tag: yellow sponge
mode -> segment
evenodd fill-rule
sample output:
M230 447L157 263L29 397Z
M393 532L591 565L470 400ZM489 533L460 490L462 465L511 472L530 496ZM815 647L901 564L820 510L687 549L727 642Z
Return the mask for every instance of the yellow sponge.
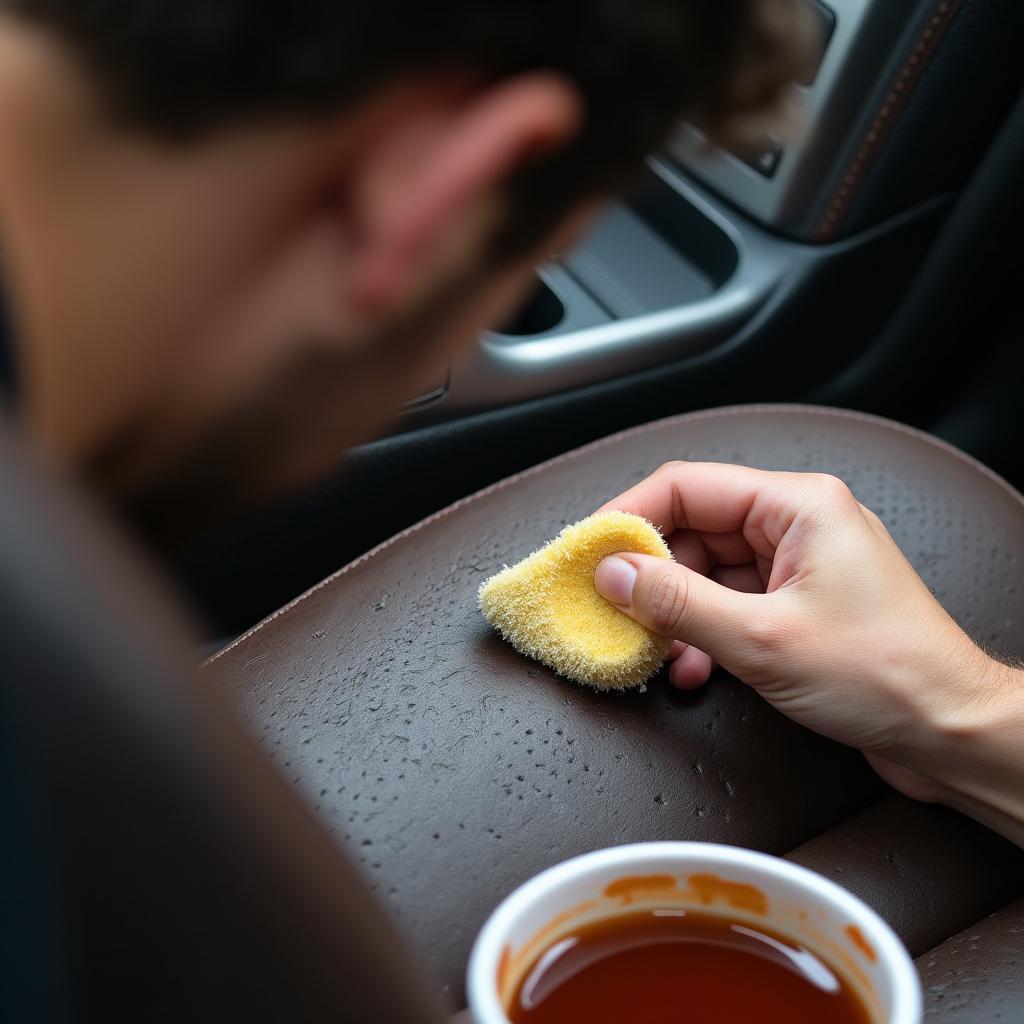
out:
M588 518L563 530L556 539L512 568L507 567L480 587L479 598L484 617L521 653L539 661L573 681L602 690L620 690L643 685L657 670L666 658L670 642L646 630L601 597L594 588L594 573L604 557L624 551L671 559L671 553L657 530L642 517L619 512L609 512Z

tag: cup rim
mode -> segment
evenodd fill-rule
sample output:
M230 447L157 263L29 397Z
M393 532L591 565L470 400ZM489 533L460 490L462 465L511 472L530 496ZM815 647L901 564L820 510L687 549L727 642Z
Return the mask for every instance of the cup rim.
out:
M663 841L627 845L592 851L554 865L523 883L503 900L484 925L473 946L467 972L467 992L471 1014L481 1014L483 1020L507 1023L509 1019L497 992L496 974L504 946L504 934L524 907L543 900L544 896L584 872L619 867L635 870L646 861L707 859L724 869L757 867L826 898L865 928L881 962L886 965L892 977L894 997L892 1010L886 1024L918 1024L924 1009L919 978L906 948L889 925L859 897L817 872L766 853L711 842Z

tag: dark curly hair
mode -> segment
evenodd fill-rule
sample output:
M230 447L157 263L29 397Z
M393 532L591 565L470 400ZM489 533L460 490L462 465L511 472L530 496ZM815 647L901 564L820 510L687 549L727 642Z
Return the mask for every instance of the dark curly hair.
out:
M522 193L520 242L526 244L540 225L573 198L617 189L669 132L675 119L684 115L703 123L712 134L728 134L743 120L775 104L785 84L798 75L808 47L802 0L341 0L0 0L0 8L54 30L98 82L111 110L127 123L182 143L234 121L333 114L396 76L455 68L496 79L529 69L554 69L574 80L587 100L589 115L585 131L572 148L525 173L515 189Z

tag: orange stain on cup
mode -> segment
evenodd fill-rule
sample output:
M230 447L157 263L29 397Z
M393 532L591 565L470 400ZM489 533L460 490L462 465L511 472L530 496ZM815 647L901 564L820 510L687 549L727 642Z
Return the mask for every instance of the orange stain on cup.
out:
M689 877L689 884L697 893L702 904L709 905L718 900L725 902L737 910L746 911L765 916L768 912L768 899L761 890L752 885L728 881L712 874L696 874Z
M630 904L639 896L643 896L675 890L678 882L674 876L666 875L651 875L648 876L624 877L609 884L604 891L604 897L611 899L621 898L624 904Z
M846 934L854 945L873 963L877 961L877 953L864 936L861 930L855 925L851 924L845 930Z

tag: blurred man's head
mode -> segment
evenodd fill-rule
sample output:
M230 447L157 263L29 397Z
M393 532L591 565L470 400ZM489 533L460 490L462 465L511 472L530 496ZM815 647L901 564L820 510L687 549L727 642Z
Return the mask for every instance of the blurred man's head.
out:
M622 186L683 113L723 132L775 102L803 53L793 0L454 0L417 5L381 0L301 0L260 4L231 0L0 0L0 241L21 335L20 358L25 416L44 451L119 495L216 489L243 497L311 481L337 464L345 448L377 431L400 403L522 299L533 262L577 232L597 203Z

